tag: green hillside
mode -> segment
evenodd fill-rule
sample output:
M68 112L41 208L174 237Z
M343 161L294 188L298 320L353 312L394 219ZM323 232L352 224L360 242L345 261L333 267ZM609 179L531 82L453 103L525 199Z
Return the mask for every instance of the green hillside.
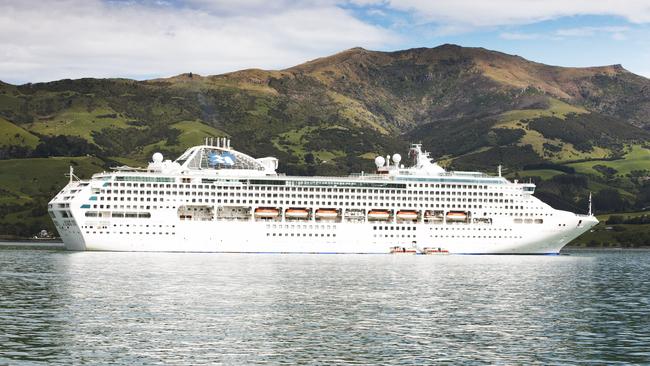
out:
M143 165L156 150L171 158L208 136L230 136L235 148L255 156L278 156L282 173L330 175L372 170L375 155L405 151L410 142L419 142L450 169L494 171L500 164L512 179L529 179L538 183L538 195L551 204L563 208L583 207L589 191L602 192L595 204L605 211L650 207L646 193L650 165L647 146L650 136L650 81L616 65L586 68L564 68L540 64L515 56L482 49L445 45L429 49L423 48L392 52L377 52L356 48L280 71L246 70L208 77L189 73L170 78L142 81L119 79L80 79L21 85L0 84L0 162L2 189L0 197L0 224L17 222L15 210L38 209L64 182L54 179L42 185L40 172L62 177L71 161L79 164L82 177L115 164Z

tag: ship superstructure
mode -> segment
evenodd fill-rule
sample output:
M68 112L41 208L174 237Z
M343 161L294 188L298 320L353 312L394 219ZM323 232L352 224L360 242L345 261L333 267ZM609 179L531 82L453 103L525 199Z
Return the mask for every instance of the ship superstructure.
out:
M511 182L501 176L492 176L476 172L448 172L434 162L419 144L412 145L409 154L413 166L403 167L400 154L375 158L376 172L342 177L285 176L277 173L278 159L270 157L256 159L233 149L228 139L220 138L189 149L174 161L166 160L157 152L146 169L123 167L94 175L88 180L75 180L71 170L69 183L49 202L49 213L68 250L302 253L366 253L555 254L570 241L599 222L593 215L581 215L554 209L534 196L535 184Z

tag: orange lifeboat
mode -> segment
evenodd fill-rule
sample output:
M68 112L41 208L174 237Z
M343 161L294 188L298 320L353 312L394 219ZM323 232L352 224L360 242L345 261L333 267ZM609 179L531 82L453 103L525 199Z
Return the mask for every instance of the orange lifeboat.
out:
M378 220L385 221L389 219L390 215L389 211L387 210L370 210L368 213L368 219L371 220Z
M308 210L303 208L289 208L285 210L285 217L290 218L300 219L304 219L308 218L309 214Z
M336 209L332 209L322 208L321 209L317 209L315 213L315 217L319 219L334 219L338 217L338 213Z
M403 220L408 220L413 221L417 220L418 216L418 215L417 211L411 210L401 210L397 212L397 218Z
M454 221L462 221L466 220L467 216L468 215L464 212L460 211L451 211L446 214L447 220Z
M415 254L417 253L416 249L412 248L400 247L401 246L390 247L390 253L393 254Z
M256 208L254 212L255 216L261 218L275 218L279 216L279 210L276 208L269 208L259 207L261 208Z
M423 250L423 254L428 255L444 255L449 254L449 251L443 248L435 248L425 247Z

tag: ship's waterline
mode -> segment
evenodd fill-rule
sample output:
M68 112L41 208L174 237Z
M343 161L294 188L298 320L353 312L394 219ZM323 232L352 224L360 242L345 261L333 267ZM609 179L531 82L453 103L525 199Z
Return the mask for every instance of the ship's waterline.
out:
M593 215L581 215L554 209L532 195L536 186L476 172L448 172L432 161L419 144L412 145L409 154L413 166L403 167L400 154L375 159L378 171L374 174L358 174L346 177L309 177L287 176L276 173L278 160L271 157L256 159L232 149L228 140L218 139L189 149L175 161L165 160L158 152L146 169L123 167L94 175L90 180L77 180L70 171L70 183L49 202L49 212L68 250L119 251L333 253L508 254L555 254L570 241L597 223Z

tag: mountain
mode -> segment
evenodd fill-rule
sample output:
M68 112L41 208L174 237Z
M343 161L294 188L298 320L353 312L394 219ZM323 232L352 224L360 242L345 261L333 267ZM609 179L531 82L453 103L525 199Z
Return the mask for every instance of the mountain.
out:
M252 69L210 76L187 73L168 78L140 81L121 79L82 79L20 85L0 84L0 177L11 183L0 189L0 222L21 222L14 212L38 208L59 188L34 179L33 169L61 169L50 174L62 174L70 160L88 172L120 164L144 164L156 150L171 158L207 136L230 136L235 147L254 156L278 156L282 171L293 174L336 174L373 169L372 159L378 154L405 150L409 142L421 142L449 168L491 170L501 163L510 174L538 177L541 189L568 205L571 195L584 199L587 189L615 189L629 205L644 205L633 198L641 192L640 180L649 168L644 157L624 166L626 174L635 172L635 183L607 169L591 169L596 165L618 170L612 164L645 155L650 134L650 80L634 74L617 65L583 68L568 68L535 63L516 56L479 48L444 45L434 48L422 48L393 52L379 52L356 48L279 71ZM576 191L561 191L556 172L571 173L582 161L595 161L584 174L591 174L586 186L576 185Z

